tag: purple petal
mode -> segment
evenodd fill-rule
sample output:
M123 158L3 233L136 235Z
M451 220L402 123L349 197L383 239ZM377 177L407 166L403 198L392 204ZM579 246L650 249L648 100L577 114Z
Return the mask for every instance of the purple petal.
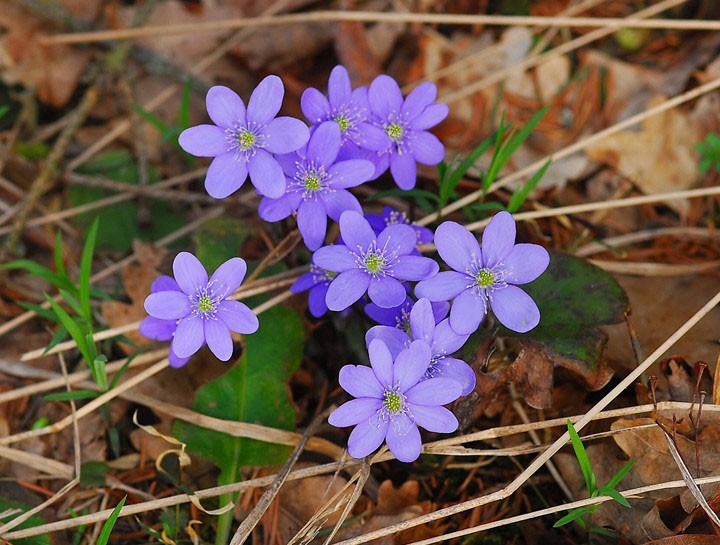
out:
M450 308L450 303L447 301L433 301L431 302L436 323L438 323L442 320L448 315Z
M341 368L339 375L339 383L351 396L358 398L375 398L379 400L383 398L384 389L378 382L372 368L364 365L346 365Z
M326 296L328 289L328 285L318 285L311 289L308 295L308 307L312 316L319 318L325 314L328 310L326 303Z
M408 402L416 405L425 406L435 406L444 405L453 401L460 397L462 389L461 385L455 380L448 378L431 378L417 384L405 392Z
M243 334L251 334L258 330L259 324L258 318L248 306L238 301L230 300L224 300L219 303L217 311L218 318L226 325L229 330Z
M445 151L444 146L436 136L426 131L416 132L413 138L411 146L413 156L416 161L425 165L435 165L439 163L444 159Z
M414 340L407 349L400 352L395 361L393 375L393 384L396 384L401 392L405 392L415 386L423 376L430 364L431 352L429 344L422 340Z
M200 288L205 288L208 283L208 276L206 270L197 258L188 252L180 252L175 258L173 262L173 270L174 276L180 288L185 294L192 295Z
M452 354L461 348L469 338L469 334L461 335L454 331L449 323L449 319L445 319L435 326L433 336L430 342L432 350L434 354Z
M355 143L359 145L362 148L376 152L388 150L392 145L392 141L382 129L366 122L363 122L358 124L356 128L359 135L355 138Z
M342 65L336 65L330 73L328 84L328 93L329 101L332 107L336 108L350 102L352 90L349 76L347 71Z
M245 262L242 258L236 257L229 260L220 265L210 278L209 285L216 295L223 295L223 299L232 294L241 284L247 271L247 267Z
M395 277L401 280L407 280L416 281L428 279L433 277L438 273L439 267L436 261L427 257L411 255L401 255L398 259L397 265L395 267Z
M397 253L401 256L409 254L416 247L417 238L414 230L409 225L403 224L393 224L385 228L377 237L377 246L380 248L397 249Z
M463 396L467 395L474 390L476 383L476 376L472 368L464 361L450 357L445 357L435 363L434 367L436 371L433 376L436 377L443 377L452 379L458 382L461 386L462 390L461 395Z
M478 261L482 258L480 246L475 236L463 226L455 222L447 221L439 226L435 233L435 243L440 257L453 269L460 272L465 272L469 267L473 261Z
M372 112L384 120L385 120L392 114L399 114L402 107L403 101L402 93L396 81L388 75L380 75L374 79L369 88L368 97Z
M176 320L184 317L191 313L192 309L188 296L182 292L178 291L163 291L148 295L144 302L144 307L150 316L162 320Z
M417 244L426 244L432 242L434 236L433 232L429 228L417 226L412 224L409 225L415 230L417 238Z
M293 293L300 293L309 289L317 285L317 280L321 271L316 272L312 270L303 274L291 285L290 290Z
M370 282L370 277L366 274L357 269L352 269L340 273L330 284L326 297L326 302L328 309L335 311L340 311L344 310L360 299L367 289Z
M490 304L494 314L500 322L507 328L520 333L524 333L532 329L539 324L540 316L540 312L534 300L525 292L521 289L511 284L506 287L492 292Z
M388 430L389 422L370 422L366 420L359 423L352 431L348 439L348 451L351 456L355 458L363 458L376 450L384 441Z
M415 289L415 295L419 298L424 297L433 302L440 301L447 301L453 299L466 289L468 285L472 280L465 274L453 271L444 271L437 274L428 280L424 280L418 283Z
M225 324L219 320L208 319L204 321L204 335L209 348L216 357L222 361L228 361L232 355L233 347L232 339L229 330Z
M312 251L319 249L322 245L325 238L327 226L327 217L324 205L316 199L309 199L300 203L297 216L297 221L299 230L308 249Z
M435 320L431 304L427 298L420 298L414 305L410 313L410 324L413 339L419 339L424 341L429 344L432 343L436 326Z
M342 189L356 186L367 181L372 177L375 167L373 163L369 161L360 159L337 162L329 167L328 172L331 178L331 186L335 189Z
M370 342L368 349L369 358L372 368L379 383L383 388L392 387L393 383L393 358L387 346L380 340L377 339Z
M405 301L396 307L388 308L379 307L373 303L366 305L364 309L367 315L379 324L404 329L409 316L409 312L413 305L414 301L407 296Z
M149 339L160 341L166 341L172 339L174 333L176 328L176 320L171 320L159 319L149 315L148 317L144 318L139 325L139 333Z
M536 244L516 244L512 250L503 260L502 266L506 274L504 280L512 284L524 284L533 281L543 273L548 267L550 258L546 249Z
M263 148L273 153L282 154L289 153L299 149L307 143L310 137L309 129L302 121L291 117L278 117L270 122L263 131Z
M179 322L172 344L172 349L178 357L183 358L190 357L202 347L205 342L203 320L196 315L191 314Z
M298 172L298 168L297 163L303 159L298 152L302 151L302 148L294 152L283 154L275 154L274 156L280 165L286 177L292 179Z
M313 263L323 269L336 272L342 272L354 269L357 269L356 257L346 246L339 244L324 247L317 250L313 255Z
M229 146L225 133L222 129L214 125L204 124L192 127L181 132L178 138L178 142L182 149L194 156L201 157L216 157L228 152Z
M281 79L277 76L273 75L269 75L262 80L251 94L247 109L247 121L250 123L256 123L260 125L265 125L271 121L279 112L284 94L284 89Z
M169 359L169 363L170 367L175 368L179 368L185 365L189 361L190 357L182 358L178 357L173 351L171 346L168 357Z
M160 291L169 291L167 290L181 291L176 281L171 277L167 275L161 275L155 279L151 285L151 294Z
M401 112L410 119L419 115L424 109L435 101L437 96L437 87L434 83L428 82L424 82L412 90L406 97L402 107Z
M227 87L223 86L215 86L210 88L206 96L206 105L209 116L215 124L223 128L231 128L239 123L244 124L246 120L246 109L243 100L233 91Z
M356 197L346 190L339 189L335 191L321 194L325 210L328 216L337 222L344 211L351 210L361 213L362 209L360 204Z
M301 97L301 107L303 114L313 124L328 120L330 117L330 105L326 97L318 90L314 88L308 88L303 93Z
M383 308L390 308L398 306L405 300L406 294L405 288L399 281L389 276L385 276L370 280L368 289L368 295L372 302Z
M286 187L286 179L281 167L275 158L266 151L262 149L257 149L255 153L251 158L249 162L249 172L251 181L260 194L272 198L279 198L285 193Z
M492 268L503 261L503 260L512 250L514 245L516 234L516 230L515 221L511 214L505 211L501 211L492 218L484 230L482 237L482 243L483 263L485 267Z
M452 329L460 335L469 335L476 331L487 313L487 304L484 294L476 295L472 289L467 289L457 296L453 301L449 319Z
M226 153L213 159L208 169L205 181L205 187L209 195L217 199L225 198L240 188L247 178L247 163L240 159L236 160L233 153Z
M328 418L328 423L337 427L343 427L352 426L368 420L382 407L382 400L366 397L351 400L345 403L333 411ZM378 447L376 445L372 450Z
M327 168L336 160L341 144L341 132L337 123L333 122L326 122L320 124L313 133L307 145L306 157L308 162L314 162L317 167Z
M340 230L344 243L350 249L354 251L358 249L366 249L376 239L374 232L367 221L360 213L353 211L347 211L341 214L339 222Z
M452 412L444 407L430 407L418 405L414 405L412 408L413 417L417 425L429 431L439 433L451 433L457 430L459 424Z
M408 190L414 188L417 176L417 168L415 158L409 153L393 154L390 157L390 170L393 178L399 187L404 190Z
M405 332L398 328L388 326L380 325L369 328L365 336L366 347L376 338L384 342L390 351L393 358L396 358L399 353L407 348L411 344L411 339Z
M263 197L258 208L258 214L264 220L270 222L275 222L284 219L293 213L298 207L302 199L302 195L297 192L288 192L279 198L273 199L267 197Z
M444 120L449 115L449 107L443 103L433 104L425 108L419 116L411 120L410 121L410 127L416 131L424 131L433 127Z
M416 425L406 415L402 414L395 417L387 431L386 439L388 447L394 456L400 461L408 463L415 461L420 455L422 448L422 444L420 434Z

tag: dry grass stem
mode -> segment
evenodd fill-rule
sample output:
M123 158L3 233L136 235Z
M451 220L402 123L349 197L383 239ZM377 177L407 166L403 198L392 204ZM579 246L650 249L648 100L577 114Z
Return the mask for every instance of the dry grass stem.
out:
M574 251L574 255L581 257L586 257L598 253L608 251L617 251L620 247L650 240L660 237L691 238L699 238L717 241L717 234L708 228L682 227L670 227L668 228L660 228L633 232L589 243L581 247Z

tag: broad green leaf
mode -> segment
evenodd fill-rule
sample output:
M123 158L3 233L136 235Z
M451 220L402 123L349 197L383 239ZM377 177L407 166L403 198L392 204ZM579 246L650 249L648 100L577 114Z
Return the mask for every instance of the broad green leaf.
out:
M97 545L106 545L109 541L111 534L113 528L118 517L120 512L124 506L127 496L125 496L118 504L114 509L110 516L104 524L100 533L97 541Z
M540 343L548 349L556 363L580 375L594 388L601 388L611 376L607 370L601 367L601 355L608 338L597 326L622 322L630 305L625 291L610 274L582 259L561 253L551 252L549 268L536 280L522 287L536 302L540 310L541 318L538 326L526 334L507 333L525 340Z
M81 486L89 488L90 487L97 487L104 486L107 473L108 473L109 469L108 465L99 461L89 461L82 464L80 470L80 482Z
M10 512L10 510L19 510L17 513L0 519L0 523L7 523L23 512L29 511L30 507L26 505L1 497L0 498L0 513ZM14 539L12 542L13 545L51 545L49 534L43 534L21 539ZM32 528L46 524L46 521L40 515L36 514L31 516L28 520L16 527L15 530L19 530Z
M234 218L226 218L222 217L210 220L202 224L192 235L197 257L206 268L210 275L221 264L229 259L240 255L242 246L249 235L254 233L255 229L249 224Z
M260 326L257 332L245 337L246 346L245 351L237 364L221 377L207 384L197 392L194 410L206 415L228 420L256 423L293 431L295 423L294 410L287 393L287 382L291 374L297 370L301 361L304 339L302 323L299 315L287 307L273 307L260 316ZM243 466L262 466L284 462L290 451L289 447L249 439L233 437L229 435L195 426L186 422L176 421L174 428L175 435L188 445L189 452L210 458L221 470L220 483L234 482L239 476L239 469Z

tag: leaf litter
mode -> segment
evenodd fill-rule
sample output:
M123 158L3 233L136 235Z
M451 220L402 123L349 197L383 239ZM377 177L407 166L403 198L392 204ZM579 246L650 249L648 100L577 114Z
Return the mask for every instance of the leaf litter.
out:
M195 87L221 82L244 94L269 72L288 80L286 103L291 116L303 87L319 86L336 61L346 65L354 82L367 83L382 70L406 84L432 78L451 101L451 117L437 132L449 145L448 158L467 152L495 130L501 112L509 122L521 125L547 103L553 107L500 174L513 172L696 85L718 78L718 41L699 31L655 30L640 36L639 49L631 51L610 38L519 70L512 66L535 57L533 28L343 23L335 25L312 23L250 31L203 74L192 74ZM638 364L624 321L626 301L603 319L594 303L585 305L590 318L558 316L538 338L519 339L498 329L475 341L471 354L479 385L471 404L455 407L464 420L463 433L521 424L521 416L512 408L506 382L512 382L533 421L586 413L601 393ZM612 198L718 185L718 173L701 174L696 144L720 127L716 92L694 102L645 119L640 125L590 144L584 151L553 163L526 208L537 209L597 200L591 191L602 184ZM53 125L76 106L80 91L93 84L88 67L104 71L96 46L43 46L40 40L66 29L22 0L12 0L0 14L0 79L0 97L34 88L33 107L12 103L25 117L16 141L53 146ZM408 469L387 461L374 463L363 494L335 540L352 540L504 487L519 472L507 456L475 457L429 454ZM522 226L524 239L570 253L587 242L656 228L676 226L706 228L711 235L707 243L657 237L592 255L601 263L699 264L719 258L712 219L716 217L717 197L672 201L606 214L543 218ZM303 317L301 329L322 339L279 379L284 421L264 424L296 431L331 402L342 402L333 376L341 365L358 358L343 346L353 343L347 322L313 321ZM678 277L606 275L629 299L631 321L643 352L650 352L717 292L716 270ZM689 490L661 489L631 500L632 510L607 502L594 513L594 524L612 529L628 543L717 543L706 516ZM681 479L663 431L648 417L594 422L592 432L613 432L586 447L599 483L607 481L630 457L636 461L620 490ZM509 501L386 535L384 543L411 543L521 513L529 513L526 523L506 528L508 540L578 540L576 529L551 530L552 522L531 517L546 501L555 506L565 501L560 492L543 485L542 497L525 485ZM128 76L138 103L144 103L167 87L167 67L184 78L233 33L226 31L137 41L153 57L132 56ZM189 448L195 460L174 482L155 479L146 467L161 452L128 423L133 404L114 399L111 413L125 439L123 454L140 454L128 470L110 470L110 476L155 498L217 484L217 468L198 459L213 448ZM135 243L132 254L102 249L93 270L101 270L128 255L136 256L117 277L106 276L97 286L115 300L98 304L104 325L111 329L143 319L142 302L157 271L168 272L161 248ZM214 381L229 380L256 348L239 344L238 364L230 369L211 367L204 353L191 365L202 369L181 377L166 371L140 384L137 391L171 404L211 413L227 386L212 394ZM309 477L288 483L253 540L283 544L347 481L339 475ZM662 377L658 398L687 403L696 391L693 362L704 360L714 369L720 316L715 308L651 373ZM258 15L266 5L219 2L157 2L146 24L194 23ZM717 475L719 459L714 451L718 432L714 412L704 412L695 438L685 412L679 411L675 442L691 473L699 457L702 477ZM12 332L2 364L3 392L43 381L41 375L17 374L23 353L52 341L47 324L37 319ZM35 393L3 404L4 439L69 414L68 402L47 402ZM51 5L69 12L76 23L99 29L130 26L138 4L101 10L101 2L62 0ZM68 159L103 136L129 112L113 92L106 93L70 148ZM32 156L26 147L0 148L0 165L9 183L27 188L48 151ZM260 254L280 242L284 225L262 231L239 198L231 203L232 212L250 227L240 249ZM71 428L12 446L72 465ZM97 412L81 419L82 459L112 463ZM186 172L187 164L144 123L152 144L148 157L163 179ZM15 303L34 290L32 280L15 273L3 275L1 311L8 320L22 311ZM100 489L72 495L67 503L42 510L46 520L67 518L69 511L100 510ZM54 227L23 232L25 257L49 263ZM14 461L8 474L29 483L24 490L58 491L57 484ZM147 528L183 537L181 521L151 511L140 518ZM457 184L457 196L477 190L489 163L488 154ZM638 3L617 0L591 9L592 16L624 16L639 8ZM583 497L577 473L566 452L553 457L574 493ZM646 386L616 398L618 408L649 403ZM481 442L487 449L527 445L525 434ZM557 16L567 3L528 2L531 13ZM83 235L67 238L68 267L76 268ZM254 478L258 471L229 459L234 476L225 482ZM175 122L180 98L166 101L156 113L171 124ZM148 408L146 414L163 433L179 433L171 421ZM446 10L485 12L484 2L447 2ZM69 206L67 193L44 196L42 205L60 210ZM148 538L141 525L119 526L123 540ZM114 359L136 350L123 339L106 347ZM702 485L701 489L711 508L718 509L720 495L715 485ZM22 363L30 370L57 370L54 358ZM421 170L423 190L436 191L434 171ZM203 519L202 539L211 541L214 519L192 512ZM17 194L3 187L3 211L19 203ZM189 221L203 212L200 205L187 205L178 212ZM578 28L550 39L554 46L586 32ZM313 5L297 2L271 8L312 12ZM200 120L202 91L191 100L191 118ZM361 2L352 9L392 10L382 2ZM217 230L217 252L223 253L233 242ZM327 428L320 434L342 446L342 432ZM544 444L559 438L561 427L542 430ZM689 18L708 16L687 7L671 16ZM11 142L12 125L0 118L3 142ZM281 264L288 270L301 263L291 254ZM672 413L660 412L654 415L671 428ZM127 138L112 145L137 153ZM489 82L474 93L464 91L487 77ZM270 462L259 455L246 463L255 466ZM137 346L145 342L131 331L126 337ZM532 458L522 455L513 459L525 467ZM706 376L703 392L718 388ZM9 165L30 165L25 175ZM312 468L321 462L309 459L301 467ZM544 483L548 476L541 470L534 477ZM487 200L503 202L503 191ZM111 491L113 506L123 496ZM56 188L67 188L61 175ZM291 303L303 312L297 297Z

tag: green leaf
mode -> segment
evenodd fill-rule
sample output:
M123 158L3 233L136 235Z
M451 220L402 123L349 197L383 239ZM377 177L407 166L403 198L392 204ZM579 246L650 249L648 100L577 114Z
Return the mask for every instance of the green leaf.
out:
M610 274L580 258L551 251L549 268L535 281L522 287L536 302L540 310L541 319L538 326L526 334L506 333L527 341L543 344L556 363L578 374L586 380L589 386L595 389L602 387L611 376L610 372L601 367L601 355L608 338L598 326L622 322L629 307L629 301L623 289Z
M605 528L601 527L590 527L589 532L595 533L606 536L611 537L617 537L617 533L610 529Z
M19 269L24 270L33 275L45 280L54 286L60 289L73 290L74 286L70 280L66 275L59 274L31 260L25 259L19 259L0 265L1 269Z
M45 294L46 299L58 317L60 321L76 343L88 366L92 366L93 358L92 358L86 342L84 334L77 322L56 302L52 298Z
M196 249L196 255L208 271L214 271L220 265L229 259L240 255L241 248L247 237L255 232L255 228L246 222L233 218L221 217L204 222L192 235L193 242Z
M105 485L105 479L109 469L108 465L99 461L90 461L82 463L80 470L80 485L87 488L92 487L99 487Z
M567 420L567 425L573 449L581 469L589 494L592 496L596 489L596 479L584 446L571 421Z
M610 480L606 483L605 488L615 489L617 486L634 465L635 461L636 460L632 459L625 464Z
M535 188L544 175L551 163L549 159L532 177L525 185L516 189L513 193L507 207L507 211L511 213L518 211L529 195Z
M627 499L623 496L616 490L606 487L602 487L597 490L597 496L608 496L625 507L630 508L630 504Z
M92 261L99 224L99 218L95 218L88 232L86 242L84 246L81 261L78 282L78 297L83 316L90 322L92 318L90 303L90 278L92 270Z
M54 261L58 274L68 279L69 282L71 283L64 264L62 250L62 231L58 230L56 234L55 246L54 251Z
M493 144L497 133L487 138L475 147L459 165L451 173L449 168L444 168L440 179L439 186L440 207L445 206L452 195L461 179L483 154L487 152Z
M592 511L590 507L586 506L587 507L582 507L571 510L569 513L557 521L553 526L555 528L565 525L571 522L576 521L581 522L581 518ZM582 525L584 528L584 521L582 521Z
M14 539L12 542L13 545L51 545L49 534L42 534L20 539ZM10 510L19 510L23 512L29 511L30 507L21 503L10 500L0 496L0 513L4 513ZM15 530L19 530L32 528L44 525L46 522L40 515L36 514L31 516L28 520L16 527ZM13 515L0 519L0 522L5 523L21 514L18 512Z
M118 517L120 512L124 506L127 496L125 496L118 504L114 509L110 516L103 526L97 541L97 545L106 545L109 541L111 534L113 528Z
M246 349L239 362L225 374L197 391L194 410L207 415L228 420L258 423L269 426L289 430L294 430L295 413L286 390L289 377L299 366L302 355L304 340L302 321L296 312L284 307L274 307L261 314L259 331L245 337ZM239 469L243 466L261 466L283 463L289 454L289 447L248 439L235 437L177 420L174 429L175 435L187 444L190 451L211 459L221 470L219 484L233 482L239 478Z
M96 398L99 395L97 391L86 389L79 389L77 390L47 394L43 398L45 401L59 401L80 400Z

